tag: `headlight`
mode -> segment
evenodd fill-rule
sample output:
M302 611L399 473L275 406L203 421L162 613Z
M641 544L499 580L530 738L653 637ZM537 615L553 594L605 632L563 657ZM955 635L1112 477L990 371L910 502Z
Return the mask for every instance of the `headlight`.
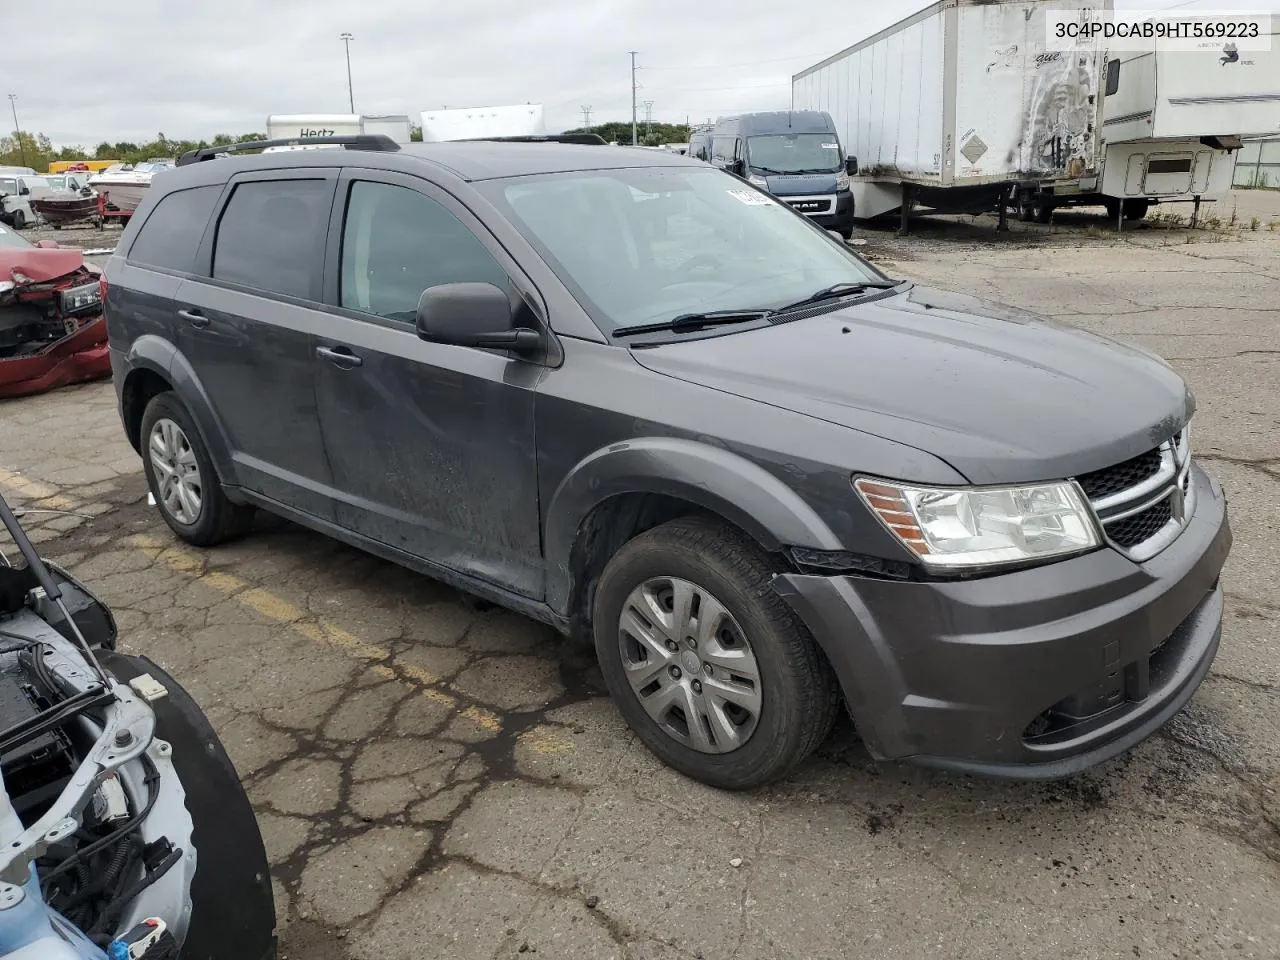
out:
M61 312L63 316L72 316L89 312L98 312L101 308L100 284L95 280L94 282L66 289L60 292Z
M836 181L836 188L837 192L842 192L850 190L850 178L847 172L842 170L838 173Z
M1003 488L949 488L927 489L862 478L854 482L859 494L892 533L928 567L936 569L966 569L1046 559L1087 551L1102 544L1092 513L1076 485L1072 481Z
M766 178L753 175L747 178L747 182L763 190L768 190L768 184Z

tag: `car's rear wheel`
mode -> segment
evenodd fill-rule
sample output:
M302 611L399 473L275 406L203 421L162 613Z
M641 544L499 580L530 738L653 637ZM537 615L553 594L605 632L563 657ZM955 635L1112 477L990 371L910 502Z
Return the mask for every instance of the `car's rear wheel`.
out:
M183 540L196 546L213 546L245 532L252 522L253 509L230 502L223 492L209 455L189 413L173 393L166 392L153 397L143 413L141 434L144 469L149 488L167 524Z
M688 517L651 529L625 544L607 565L599 581L593 612L593 633L605 682L629 725L654 753L678 771L712 786L731 789L752 788L783 777L812 752L831 729L840 699L834 675L808 632L769 584L774 572L765 553L729 526L708 520Z

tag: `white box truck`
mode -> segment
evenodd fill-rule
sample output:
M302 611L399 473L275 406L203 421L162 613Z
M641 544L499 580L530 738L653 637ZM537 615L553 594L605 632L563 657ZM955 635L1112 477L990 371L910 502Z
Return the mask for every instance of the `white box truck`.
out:
M422 112L423 141L435 142L507 137L542 136L546 133L542 104L522 104L517 105L429 110Z
M1280 119L1280 51L1242 54L1237 77L1214 74L1227 68L1221 50L1108 55L1099 41L1083 40L1070 52L1048 49L1047 12L1070 11L1095 19L1112 10L1112 0L943 0L793 77L793 108L830 112L858 169L852 181L856 216L865 219L901 210L904 225L916 205L940 212L1003 211L1013 201L1025 219L1048 220L1055 208L1069 204L1106 204L1118 218L1122 201L1126 217L1142 216L1153 201L1214 197L1229 188L1240 136L1274 131ZM1170 80L1157 88L1155 72Z

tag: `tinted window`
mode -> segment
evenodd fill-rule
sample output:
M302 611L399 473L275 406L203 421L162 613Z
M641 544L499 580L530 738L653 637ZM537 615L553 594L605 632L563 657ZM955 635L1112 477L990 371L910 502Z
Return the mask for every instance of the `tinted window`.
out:
M1110 96L1116 94L1119 88L1121 61L1118 59L1108 61L1105 92L1105 96Z
M221 185L212 185L179 191L166 195L156 206L146 220L128 255L129 262L186 272L192 269L201 239L222 189Z
M321 270L320 238L325 235L330 207L332 184L322 180L248 181L237 186L220 220L214 251L213 274L215 278L290 296L309 299L318 299L316 287Z
M511 219L604 330L665 320L684 314L724 309L770 309L790 304L828 286L879 279L848 250L800 216L718 169L693 166L603 170L545 177L522 177L485 182L477 186Z
M370 182L353 183L346 214L342 247L341 305L370 314L413 323L421 293L429 287L453 282L489 282L506 289L509 278L472 231L446 209L428 197L404 187Z

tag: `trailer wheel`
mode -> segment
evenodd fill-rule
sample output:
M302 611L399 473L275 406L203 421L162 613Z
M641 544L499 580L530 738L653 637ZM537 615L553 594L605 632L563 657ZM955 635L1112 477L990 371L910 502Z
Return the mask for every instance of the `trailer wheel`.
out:
M1026 223L1033 222L1034 218L1034 213L1032 200L1029 195L1021 195L1018 200L1017 210L1019 221Z
M1052 201L1042 196L1033 199L1030 204L1031 218L1034 222L1042 224L1047 224L1051 222L1052 216L1056 206Z
M1125 219L1137 221L1146 217L1150 209L1151 203L1149 200L1138 200L1128 201L1125 205Z
M1124 221L1135 221L1143 219L1149 211L1152 201L1145 199L1136 199L1123 200L1116 198L1109 198L1106 203L1109 219L1115 221L1120 217L1121 204L1123 204L1124 216Z

